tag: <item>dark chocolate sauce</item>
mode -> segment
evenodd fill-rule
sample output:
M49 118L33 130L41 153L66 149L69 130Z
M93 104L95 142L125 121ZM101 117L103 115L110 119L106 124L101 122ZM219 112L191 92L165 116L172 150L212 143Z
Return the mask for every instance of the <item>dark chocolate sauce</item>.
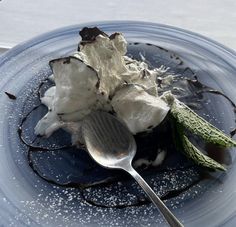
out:
M218 90L214 89L203 84L199 81L196 75L195 74L194 79L189 79L187 80L190 85L195 87L199 90L195 92L197 93L196 94L211 93L217 95L219 95L225 98L231 105L233 109L233 111L236 115L236 105L233 100L226 95L222 92ZM236 134L236 128L230 130L230 134L231 138ZM236 123L236 118L235 121Z
M233 137L236 133L236 128L230 131L230 136Z
M10 98L8 99L16 100L17 97L14 95L8 92L5 92L5 94Z
M233 108L233 111L236 112L236 104L226 95L222 92L218 90L214 89L203 84L199 81L196 75L195 74L194 79L189 79L187 80L189 84L193 85L194 86L199 90L195 92L198 94L206 93L210 93L223 96L225 98L229 101Z

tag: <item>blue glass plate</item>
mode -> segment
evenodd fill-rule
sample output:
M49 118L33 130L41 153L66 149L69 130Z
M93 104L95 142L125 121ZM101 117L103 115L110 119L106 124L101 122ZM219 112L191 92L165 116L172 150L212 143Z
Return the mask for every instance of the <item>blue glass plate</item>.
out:
M49 60L75 52L79 41L78 31L85 26L97 26L108 34L119 31L124 34L129 43L129 54L138 58L148 52L146 59L153 58L153 66L159 65L164 62L174 71L181 70L177 73L186 73L187 68L191 69L187 74L197 75L199 81L224 93L234 102L236 102L236 56L233 51L213 41L199 35L177 28L151 23L125 21L127 22L101 22L71 26L47 33L14 47L0 58L0 107L2 111L0 118L0 224L4 226L155 226L166 226L165 222L160 214L152 204L145 202L135 205L135 196L134 189L138 186L129 179L123 182L119 179L116 185L109 185L98 188L88 188L85 193L76 187L59 186L44 180L32 169L28 162L27 148L20 140L18 130L23 118L37 102L37 90L41 82L50 75ZM234 226L236 222L236 178L235 149L227 150L227 156L224 161L228 166L228 171L224 173L212 173L209 178L201 181L188 189L165 201L178 218L187 226ZM100 180L102 169L92 169L92 175L79 172L83 163L79 160L88 160L85 153L72 153L61 150L48 153L40 152L36 158L37 162L45 164L37 170L44 175L50 173L54 182L82 178L87 182L93 181L87 177L93 176ZM200 114L228 134L235 126L235 114L231 103L224 97L206 93L204 97L204 110ZM161 171L156 173L160 178L154 182L150 178L150 182L157 192L161 193L168 185L161 182L166 180L170 183L172 188L181 186L187 178L186 173L192 180L195 176L195 168L181 173L177 170L165 174ZM41 108L34 117L29 117L24 138L30 141L33 136L33 128L38 119L45 113L45 109ZM61 131L48 141L56 147L69 140L65 134L63 143L61 139ZM54 168L59 170L61 161L68 164L67 170L53 175ZM120 172L109 172L105 170L101 175L109 177L113 174L123 176ZM4 92L14 94L16 99L9 98ZM144 198L140 190L140 198ZM184 165L178 162L177 166ZM181 68L184 64L185 71ZM117 208L116 203L121 203Z

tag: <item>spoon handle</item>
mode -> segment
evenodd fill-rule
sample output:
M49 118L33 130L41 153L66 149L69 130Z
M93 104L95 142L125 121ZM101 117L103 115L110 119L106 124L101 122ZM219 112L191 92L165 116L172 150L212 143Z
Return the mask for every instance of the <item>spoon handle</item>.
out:
M171 227L184 227L174 215L166 206L161 200L155 193L142 177L135 171L131 165L130 166L130 167L125 169L139 184L149 197L151 200L157 207L161 212L164 217Z

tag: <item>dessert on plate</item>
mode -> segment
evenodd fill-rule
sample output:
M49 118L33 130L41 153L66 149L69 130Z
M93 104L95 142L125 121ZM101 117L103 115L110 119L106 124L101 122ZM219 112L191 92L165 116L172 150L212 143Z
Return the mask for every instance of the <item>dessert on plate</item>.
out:
M84 28L79 32L82 38L77 52L70 56L60 58L52 60L49 63L53 73L50 79L54 81L55 85L49 88L41 98L41 102L48 107L48 112L37 124L34 132L38 135L49 137L52 133L61 128L67 131L71 134L72 142L75 146L84 142L81 133L81 126L84 117L95 110L100 110L108 112L114 115L122 121L134 135L143 132L148 132L159 125L169 116L175 127L176 138L178 146L182 147L185 155L198 164L211 169L226 170L224 166L202 153L187 137L186 130L200 137L207 142L223 147L229 147L236 146L236 142L198 115L186 105L175 97L170 91L166 91L159 96L158 80L162 80L162 86L167 86L172 83L176 75L170 74L165 66L158 68L150 69L148 65L145 61L138 61L126 56L127 48L127 42L121 33L115 33L110 36L95 27L93 28ZM157 154L162 156L159 165L164 159L165 153ZM163 71L167 72L163 77Z

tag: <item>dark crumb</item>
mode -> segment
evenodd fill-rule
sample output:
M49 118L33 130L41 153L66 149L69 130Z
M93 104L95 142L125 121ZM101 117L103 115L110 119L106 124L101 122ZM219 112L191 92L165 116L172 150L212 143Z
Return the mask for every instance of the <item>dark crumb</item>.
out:
M103 92L101 92L101 95L105 95L105 93Z
M14 95L10 93L6 92L5 93L10 99L15 100L16 100L17 97Z

